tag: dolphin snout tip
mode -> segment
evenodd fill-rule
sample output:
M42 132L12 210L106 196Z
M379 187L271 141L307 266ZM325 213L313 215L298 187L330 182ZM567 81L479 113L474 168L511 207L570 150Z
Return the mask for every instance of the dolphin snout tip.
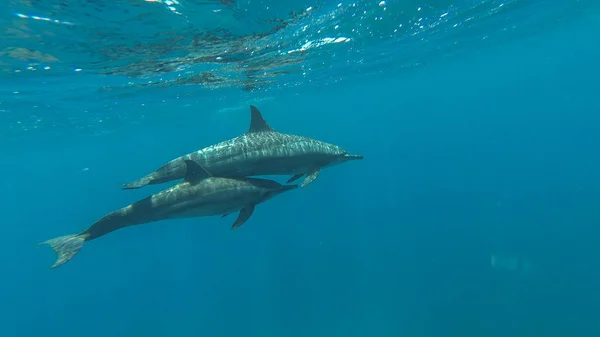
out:
M345 157L349 160L362 160L363 158L363 156L361 155L352 155L346 154Z
M287 185L282 185L281 191L282 193L288 191L293 190L298 188L300 186L297 184L289 184Z

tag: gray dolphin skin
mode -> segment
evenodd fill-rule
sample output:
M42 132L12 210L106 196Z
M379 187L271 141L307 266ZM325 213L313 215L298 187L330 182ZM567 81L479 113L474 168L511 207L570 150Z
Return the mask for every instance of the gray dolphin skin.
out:
M56 252L57 260L51 268L59 267L73 258L79 251L85 242L95 239L125 227L176 218L190 218L219 215L224 216L239 210L238 216L230 229L234 229L244 224L253 213L255 206L268 200L284 192L295 189L299 185L283 185L271 180L252 178L228 178L212 176L197 164L191 161L185 161L187 174L182 182L130 205L109 213L81 233L62 236L39 243L48 245Z
M256 107L251 105L251 121L249 129L246 133L234 138L209 146L200 150L177 158L169 162L155 171L135 181L123 185L123 189L136 189L147 185L163 183L184 177L186 172L185 160L191 160L202 166L213 176L228 177L240 177L264 175L292 175L288 183L296 180L306 175L300 187L305 187L314 181L318 176L321 168L328 167L351 160L364 159L359 155L351 155L345 150L335 145L305 137L277 132L267 124L261 113Z

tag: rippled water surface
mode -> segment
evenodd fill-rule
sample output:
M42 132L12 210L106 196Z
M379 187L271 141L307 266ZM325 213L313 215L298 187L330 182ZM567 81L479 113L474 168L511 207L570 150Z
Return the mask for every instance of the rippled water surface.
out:
M152 117L141 109L178 100L190 105L200 99L244 102L244 97L270 99L278 92L326 86L346 81L384 76L402 76L403 72L500 44L515 39L532 38L596 10L600 6L596 1L455 0L357 1L353 2L267 1L188 1L184 0L72 1L11 0L8 7L2 11L0 53L2 80L0 99L0 134L10 138L37 132L58 133L73 131L104 133L124 121L140 123L140 116Z

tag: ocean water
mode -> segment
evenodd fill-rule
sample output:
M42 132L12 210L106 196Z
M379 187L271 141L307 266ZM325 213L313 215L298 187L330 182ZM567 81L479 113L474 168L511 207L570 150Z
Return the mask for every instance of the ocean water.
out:
M0 282L0 337L30 337L301 336L438 337L493 336L578 337L599 335L600 290L600 176L600 84L600 1L494 0L318 1L81 1L5 0L0 13L0 179L1 199L0 252L3 264ZM118 185L141 177L174 158L247 131L250 103L258 107L272 128L337 144L365 159L324 169L315 183L260 204L246 225L231 231L232 216L165 221L122 229L86 244L79 254L61 268L49 269L56 259L50 247L36 244L61 235L80 232L109 212L166 188L170 183L123 191ZM268 177L284 183L288 177Z

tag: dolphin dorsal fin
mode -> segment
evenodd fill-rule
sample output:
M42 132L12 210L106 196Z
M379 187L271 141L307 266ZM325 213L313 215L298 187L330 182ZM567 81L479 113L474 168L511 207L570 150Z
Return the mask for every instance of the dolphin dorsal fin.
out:
M191 160L185 160L186 168L186 172L184 180L191 183L195 183L210 177L213 176L199 164Z
M251 121L248 133L269 132L275 132L275 130L271 128L268 124L264 119L260 111L254 106L250 104L251 116Z

